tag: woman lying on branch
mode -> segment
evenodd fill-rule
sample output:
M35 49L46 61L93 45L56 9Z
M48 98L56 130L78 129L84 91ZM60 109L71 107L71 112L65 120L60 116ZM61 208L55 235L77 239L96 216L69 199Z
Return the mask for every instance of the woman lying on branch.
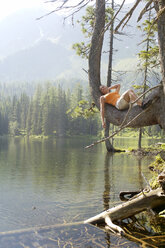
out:
M120 84L116 84L116 85L109 87L102 85L100 86L100 90L103 95L100 98L100 105L101 119L103 128L107 127L106 126L104 118L104 109L105 103L110 104L114 106L119 110L123 110L129 108L129 103L131 103L137 100L138 97L137 96L134 91L130 89L126 91L121 95L119 94L120 88ZM142 108L142 102L143 101L139 100L137 101L137 105L141 106ZM114 89L116 91L110 92L110 91Z

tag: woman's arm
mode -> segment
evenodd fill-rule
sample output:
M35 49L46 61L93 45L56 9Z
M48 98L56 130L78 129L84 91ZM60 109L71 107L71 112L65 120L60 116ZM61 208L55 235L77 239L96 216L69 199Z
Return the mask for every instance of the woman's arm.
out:
M104 112L105 100L104 96L101 96L100 99L100 110L102 125L102 127L105 128L106 126L104 118Z
M120 88L120 84L117 84L108 88L109 90L116 89L116 90L119 94Z

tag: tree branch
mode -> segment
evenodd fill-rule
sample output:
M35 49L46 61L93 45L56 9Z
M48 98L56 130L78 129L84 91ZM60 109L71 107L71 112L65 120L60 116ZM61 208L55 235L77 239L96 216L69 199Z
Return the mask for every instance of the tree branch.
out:
M105 222L111 231L116 233L116 232L120 234L121 235L123 235L125 232L121 227L117 225L112 222L110 217L107 215L105 218Z
M149 92L154 89L163 86L160 84L156 86L155 86L151 88L150 88L142 94L133 102L129 104L129 108L125 117L121 125L121 128L123 126L128 116L128 115L130 112L132 108L133 104L134 104L141 98Z
M116 131L111 135L98 141L97 141L90 145L85 147L86 149L89 148L90 148L100 143L104 142L109 139L113 137L122 130L127 127L134 121L139 118L142 114L142 113L146 112L147 109L143 111L136 116L129 122L125 125L122 126Z
M79 8L77 9L69 15L68 16L63 19L65 19L71 16L72 16L83 8L91 2L91 0L85 1L87 0L82 0L77 4L71 6L71 5L66 6L66 2L67 4L69 0L65 0L62 4L55 9L42 16L38 18L35 19L38 20L39 20L54 13L65 9L70 9L68 10L72 9ZM47 3L52 2L52 3L56 1L54 0L50 0L52 1L48 1L44 2Z
M136 8L141 1L142 0L137 0L133 6L130 10L124 17L120 22L115 29L115 34L121 26L123 23L123 29L126 24L127 24L133 13ZM124 24L125 19L126 21Z
M122 123L119 129L116 131L111 135L98 141L97 141L90 145L85 147L86 149L89 148L90 148L100 143L104 142L109 139L113 137L122 130L127 127L133 122L136 120L143 114L147 111L148 111L148 110L157 99L154 100L150 106L141 112L137 115L131 120L126 124L124 125L125 122L131 109L132 109L133 104L137 102L142 96L146 94L150 91L154 89L162 86L162 84L160 84L158 85L153 87L149 89L139 96L134 102L130 104L130 106Z
M157 17L155 19L152 24L152 26L157 22L160 17L165 11L165 7L162 8L162 10L161 8L157 14Z
M105 26L104 33L105 33L114 21L118 14L122 8L125 2L125 0L123 0L122 5L121 3L120 7L114 16L109 23Z
M141 12L138 18L137 22L139 22L143 16L148 10L148 7L152 4L153 0L151 0L148 2L147 3Z

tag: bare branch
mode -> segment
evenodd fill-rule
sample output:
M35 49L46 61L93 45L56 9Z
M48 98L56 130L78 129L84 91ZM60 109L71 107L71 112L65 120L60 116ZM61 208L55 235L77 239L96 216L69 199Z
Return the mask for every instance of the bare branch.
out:
M63 10L66 10L77 9L68 16L63 19L67 19L65 18L72 16L76 13L81 9L83 8L91 2L93 0L82 0L78 2L80 3L73 5L67 5L66 7L66 3L70 2L68 1L70 0L65 0L63 3L53 10L42 16L36 19L37 20L39 20L56 12ZM50 0L52 1L46 1L45 3L53 2L57 2L54 0Z
M148 7L152 4L153 0L151 0L148 2L147 3L141 12L138 18L137 22L139 22L143 16L148 10Z
M105 33L114 21L116 18L118 14L122 8L125 2L125 0L123 0L122 4L121 4L119 9L109 23L105 26L104 33Z
M92 0L89 0L85 3L83 3L85 4L80 6L78 5L74 7L71 8L75 8L79 6L79 8L66 17L65 16L64 20L70 17L71 15L72 17L83 8L88 5L91 1ZM83 0L82 3L84 2Z
M82 68L83 71L87 74L88 74L88 70L87 70L84 68Z
M115 29L115 34L121 26L123 23L123 29L126 24L127 24L131 17L134 11L138 5L141 1L142 0L137 0L133 6L130 10L124 17L120 22ZM124 24L125 19L126 21Z
M153 18L152 26L151 24L149 31L148 32L148 38L149 36L151 31L153 26L154 26L160 17L165 11L165 7L162 8L158 11L157 16L154 20ZM139 19L138 18L138 20L139 20ZM146 37L146 39L147 39L147 38Z

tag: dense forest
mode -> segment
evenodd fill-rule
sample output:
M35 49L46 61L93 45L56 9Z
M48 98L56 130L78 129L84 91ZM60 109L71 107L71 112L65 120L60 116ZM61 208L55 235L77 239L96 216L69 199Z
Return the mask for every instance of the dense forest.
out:
M46 136L53 135L59 136L74 135L97 135L100 126L99 119L95 113L98 112L95 108L91 108L91 101L88 90L84 90L82 86L78 83L72 90L65 90L60 86L55 86L50 83L43 84L38 84L30 95L30 84L27 89L18 90L18 86L1 86L0 115L0 135L8 134L13 136L24 135L42 135ZM31 88L35 88L32 84Z
M91 97L88 88L84 87L79 83L71 89L64 89L59 84L58 86L53 83L47 82L48 83L35 85L28 83L20 85L19 84L11 85L0 84L0 135L5 135L18 136L22 135L49 136L60 136L83 135L92 135L97 136L101 134L102 129L100 120L99 111L93 105ZM143 132L147 136L161 136L163 134L159 126L146 127ZM135 136L138 129L126 129L118 135L127 135L129 130Z

